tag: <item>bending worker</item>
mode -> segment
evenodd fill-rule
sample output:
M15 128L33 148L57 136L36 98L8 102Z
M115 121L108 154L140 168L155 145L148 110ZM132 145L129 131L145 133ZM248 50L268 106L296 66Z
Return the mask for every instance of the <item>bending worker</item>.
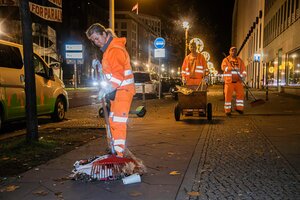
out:
M243 114L244 106L244 91L243 82L242 78L246 77L246 68L242 59L237 56L237 48L235 47L231 47L229 53L230 55L223 59L221 66L222 71L223 69L224 85L225 101L224 105L225 113L228 116L232 115L231 114L231 110L232 106L231 104L233 92L235 91L236 95L236 100L235 109L239 114Z
M87 29L86 34L89 40L103 52L102 67L103 73L106 78L107 86L101 88L99 94L99 98L103 98L105 96L109 96L110 98L111 107L109 115L109 120L112 136L114 149L118 157L122 157L125 149L126 141L127 125L128 115L133 97L135 93L134 79L130 62L130 58L126 49L125 50L126 38L117 38L115 34L109 29L105 29L105 27L99 23L95 23ZM115 96L110 94L115 93Z
M203 55L202 54L197 52L197 48L196 43L192 40L189 45L190 54L186 56L182 65L182 80L185 85L190 86L192 90L193 89L198 88L198 87L202 81L205 75L207 67L207 63Z

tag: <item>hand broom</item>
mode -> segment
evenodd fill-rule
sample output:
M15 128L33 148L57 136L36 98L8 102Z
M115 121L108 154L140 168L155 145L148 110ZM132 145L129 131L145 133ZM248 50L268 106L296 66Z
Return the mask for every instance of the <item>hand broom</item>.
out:
M102 159L97 160L92 163L92 167L90 176L94 179L101 180L117 180L134 173L139 173L140 175L146 172L146 168L143 164L141 160L137 159L127 148L124 155L129 157L119 157L115 155L115 151L114 149L112 136L109 122L108 113L105 103L105 98L106 97L102 98L102 103L104 114L105 121L106 125L106 129L108 145L110 148L112 154L106 156Z

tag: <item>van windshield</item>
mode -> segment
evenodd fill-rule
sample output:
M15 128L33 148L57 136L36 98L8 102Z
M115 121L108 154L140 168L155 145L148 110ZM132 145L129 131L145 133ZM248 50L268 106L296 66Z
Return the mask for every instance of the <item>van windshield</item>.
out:
M150 76L150 74L148 73L134 73L134 77L135 83L142 83L149 82L151 81Z

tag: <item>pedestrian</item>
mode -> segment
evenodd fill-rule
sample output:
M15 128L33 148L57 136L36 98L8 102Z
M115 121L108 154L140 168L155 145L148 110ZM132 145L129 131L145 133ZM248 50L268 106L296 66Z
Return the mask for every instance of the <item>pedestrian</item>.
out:
M205 76L207 67L207 63L204 56L200 53L197 52L197 46L194 40L191 40L190 44L189 45L190 54L186 56L183 62L182 67L182 83L192 89L198 88L202 81Z
M224 88L225 100L224 107L225 113L227 116L231 116L232 102L231 104L233 93L234 92L235 92L236 98L235 108L234 108L239 114L243 114L244 112L244 93L243 80L246 76L246 68L243 61L240 57L237 56L237 48L235 47L231 47L229 51L230 55L223 59L221 66L222 71L223 69L224 84Z
M127 125L128 115L133 97L135 94L135 90L134 79L129 55L125 47L126 42L126 38L118 38L111 29L106 29L103 25L96 23L87 28L86 34L89 40L103 52L102 65L102 70L108 84L100 89L99 96L100 99L109 96L111 105L109 116L109 120L112 136L114 149L116 152L117 156L122 157L125 149L126 143Z

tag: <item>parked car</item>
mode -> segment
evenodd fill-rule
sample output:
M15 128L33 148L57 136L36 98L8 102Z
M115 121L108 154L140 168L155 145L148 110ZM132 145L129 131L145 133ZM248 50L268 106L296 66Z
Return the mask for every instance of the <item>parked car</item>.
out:
M3 122L14 121L25 118L25 80L23 60L23 49L22 45L0 40L0 129ZM37 108L37 115L50 115L54 121L60 121L64 119L69 104L68 101L68 96L63 83L57 76L53 74L53 69L49 67L41 57L35 53L33 53L33 62L35 73Z
M139 96L143 94L143 89L145 93L145 95L150 96L157 97L158 95L158 91L159 83L158 81L153 79L150 73L146 72L133 72L135 83L135 87L137 96ZM143 88L144 86L144 90Z

